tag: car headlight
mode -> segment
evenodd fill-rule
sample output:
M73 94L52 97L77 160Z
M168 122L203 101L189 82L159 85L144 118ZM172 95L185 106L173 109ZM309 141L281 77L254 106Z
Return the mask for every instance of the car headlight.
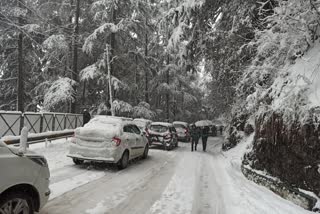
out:
M47 161L44 157L38 156L27 156L29 159L38 164L44 167L48 167L48 165Z

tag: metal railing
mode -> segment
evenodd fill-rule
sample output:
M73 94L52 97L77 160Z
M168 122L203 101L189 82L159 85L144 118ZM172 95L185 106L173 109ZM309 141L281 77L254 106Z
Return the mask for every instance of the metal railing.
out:
M15 112L7 111L0 111L0 138L10 135L15 136L19 136L22 128L25 125L28 129L29 133L41 133L51 131L61 131L67 129L74 129L78 127L83 125L83 118L82 114L57 113L36 113L28 112L24 113L13 111Z

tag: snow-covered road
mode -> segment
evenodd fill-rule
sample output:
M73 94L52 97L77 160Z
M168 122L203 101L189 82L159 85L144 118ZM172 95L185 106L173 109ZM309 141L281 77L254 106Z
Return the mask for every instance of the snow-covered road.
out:
M268 213L279 214L293 213L298 214L311 213L279 197L270 191L247 180L240 171L240 157L246 147L245 142L237 148L225 153L221 152L222 137L209 138L208 151L204 153L200 144L197 152L190 152L190 144L180 143L180 147L170 152L152 148L148 160L138 160L133 163L126 170L118 171L112 167L104 165L94 166L89 165L77 166L73 165L72 160L66 157L68 146L63 140L57 141L44 148L44 145L35 145L32 149L47 156L51 173L51 185L52 195L47 205L41 210L41 214L65 213L70 214L74 213L95 214L109 213L122 214L140 214L144 213L153 214L161 213L166 214L260 214Z

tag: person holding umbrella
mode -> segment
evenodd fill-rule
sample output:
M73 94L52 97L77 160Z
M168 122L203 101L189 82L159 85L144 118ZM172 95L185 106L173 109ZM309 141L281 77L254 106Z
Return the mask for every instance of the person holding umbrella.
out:
M193 150L197 151L197 145L199 141L200 135L201 131L200 133L200 128L195 126L195 124L191 124L190 128L191 142L191 150L193 153Z
M202 135L201 133L202 141L203 151L206 152L207 142L208 137L209 133L209 128L208 126L204 126L202 130Z

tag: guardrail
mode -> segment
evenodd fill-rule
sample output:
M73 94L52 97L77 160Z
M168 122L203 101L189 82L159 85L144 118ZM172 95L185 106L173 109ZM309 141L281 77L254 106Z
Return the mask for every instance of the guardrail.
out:
M41 133L51 131L61 131L67 129L74 129L80 126L82 126L83 122L83 116L80 114L58 113L50 113L52 112L44 113L40 113L28 112L24 113L16 111L0 111L0 138L10 135L13 136L19 136L22 128L25 125L28 129L29 133Z
M27 142L30 144L41 142L46 141L44 140L49 140L49 141L57 139L72 137L74 133L74 130L63 130L65 131L49 132L37 134L32 134L29 136L28 137ZM2 140L5 144L9 145L13 145L21 143L20 142L20 136L6 136L8 137L3 137Z

